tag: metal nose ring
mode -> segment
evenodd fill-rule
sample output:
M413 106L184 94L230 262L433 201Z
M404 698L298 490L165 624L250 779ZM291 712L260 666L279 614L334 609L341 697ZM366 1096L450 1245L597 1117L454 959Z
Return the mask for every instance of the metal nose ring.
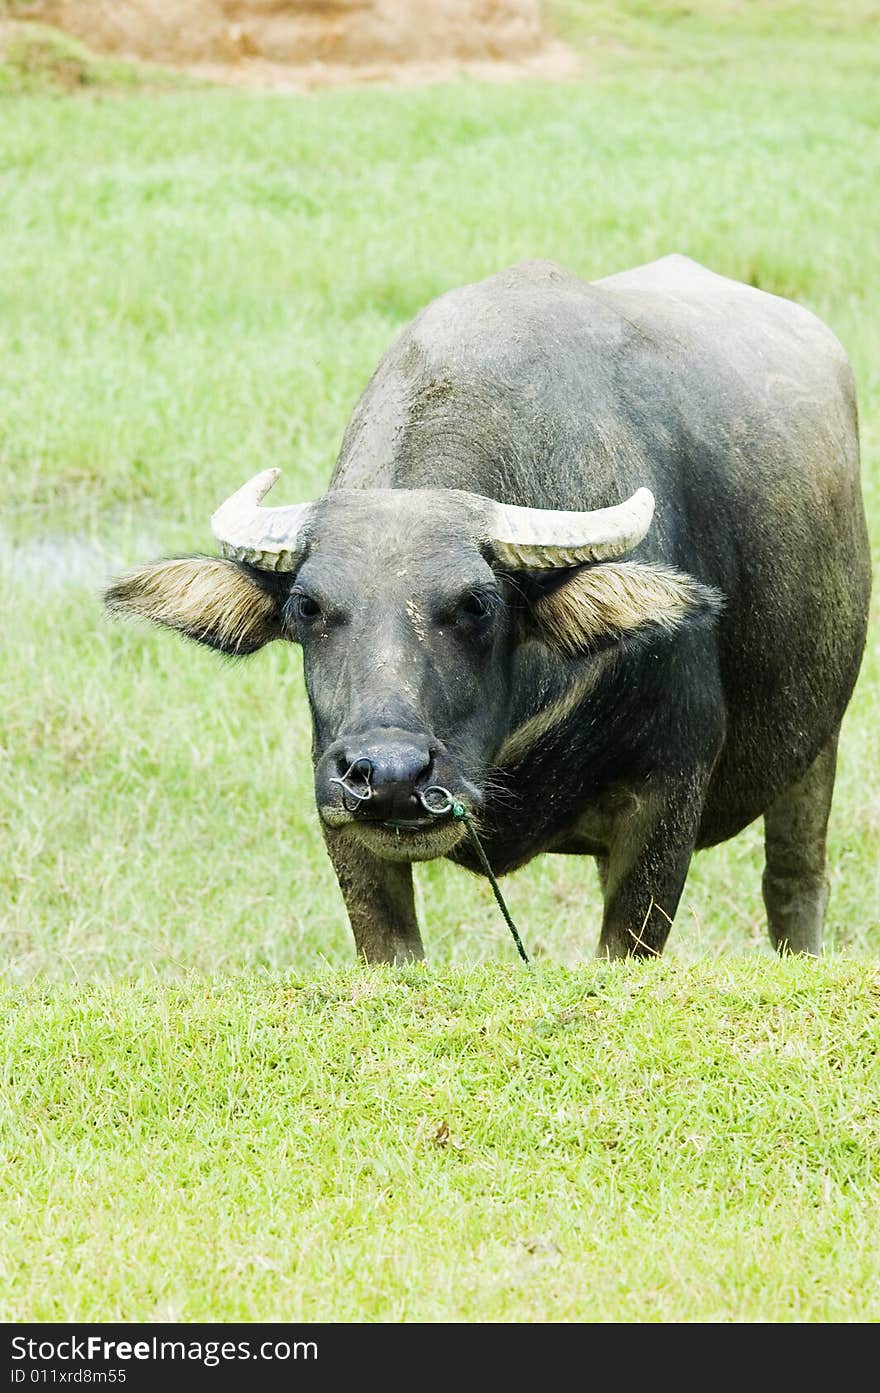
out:
M340 785L343 791L343 795L348 795L355 800L357 806L373 798L374 792L371 783L373 767L369 760L362 758L353 762L342 776L331 777L329 783ZM358 784L351 782L353 774L359 776Z
M454 800L449 790L440 785L432 785L420 791L417 795L418 799L425 811L434 816L444 816L453 811Z

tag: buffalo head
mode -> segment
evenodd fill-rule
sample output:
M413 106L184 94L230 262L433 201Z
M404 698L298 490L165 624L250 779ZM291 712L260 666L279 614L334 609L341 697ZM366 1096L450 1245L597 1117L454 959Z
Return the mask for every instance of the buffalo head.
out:
M510 731L514 654L521 643L538 641L570 660L660 627L670 629L714 604L713 593L679 571L617 559L637 546L650 527L655 499L644 487L616 506L585 512L561 512L505 505L468 492L446 489L334 490L312 503L270 508L258 506L280 471L267 469L219 507L211 522L222 556L163 560L132 571L109 587L109 607L144 617L230 654L247 654L273 638L300 642L314 727L315 788L320 815L327 829L346 827L374 853L391 860L425 860L448 853L461 835L461 823L433 818L426 806L426 791L439 784L478 817L496 754Z

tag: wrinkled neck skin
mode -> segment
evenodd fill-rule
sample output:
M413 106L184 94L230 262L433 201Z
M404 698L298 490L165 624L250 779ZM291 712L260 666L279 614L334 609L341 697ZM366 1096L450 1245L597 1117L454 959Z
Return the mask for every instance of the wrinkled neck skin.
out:
M303 646L305 680L313 719L316 799L325 828L354 837L385 859L412 861L448 854L464 833L460 822L431 815L420 800L425 788L444 788L478 820L486 803L488 771L509 727L515 623L510 582L494 572L479 538L479 522L448 493L390 491L330 493L316 505L310 545L293 581L287 606L289 628ZM332 537L332 546L322 547L322 537Z

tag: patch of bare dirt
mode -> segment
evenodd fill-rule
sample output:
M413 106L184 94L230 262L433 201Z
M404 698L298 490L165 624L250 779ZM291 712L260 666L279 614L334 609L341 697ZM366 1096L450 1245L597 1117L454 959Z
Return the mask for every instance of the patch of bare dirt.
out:
M182 68L215 81L265 88L305 89L356 82L415 83L445 80L461 74L483 78L512 78L530 75L558 79L576 76L579 63L570 49L546 34L541 25L538 0L32 0L17 0L15 18L49 24L84 42L93 51Z

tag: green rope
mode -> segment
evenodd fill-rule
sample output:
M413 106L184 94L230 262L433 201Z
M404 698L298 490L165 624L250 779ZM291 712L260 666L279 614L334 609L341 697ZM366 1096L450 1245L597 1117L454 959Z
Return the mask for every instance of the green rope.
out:
M529 960L518 931L508 910L497 881L475 828L463 804L451 800L450 812L453 819L463 822L485 873L490 882L494 895L516 945L520 957L528 965Z

